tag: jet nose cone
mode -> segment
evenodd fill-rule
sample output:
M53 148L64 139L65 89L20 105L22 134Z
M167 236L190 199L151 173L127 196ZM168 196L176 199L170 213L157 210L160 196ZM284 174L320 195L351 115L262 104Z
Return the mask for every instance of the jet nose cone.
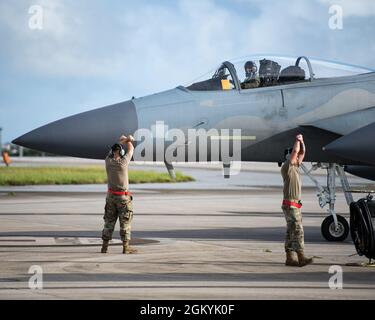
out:
M18 145L37 150L61 155L85 158L100 159L105 158L111 145L117 142L121 134L129 135L134 133L138 128L138 122L137 113L133 101L127 101L121 103L105 107L82 113L56 121L36 129L14 140L13 143Z

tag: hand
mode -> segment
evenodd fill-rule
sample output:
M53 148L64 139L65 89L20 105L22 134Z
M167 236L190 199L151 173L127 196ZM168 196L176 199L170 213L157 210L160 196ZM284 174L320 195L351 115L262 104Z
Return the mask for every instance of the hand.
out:
M135 140L133 136L131 135L129 135L128 138L128 142L134 142Z
M298 134L296 137L296 140L302 142L303 144L303 138L302 134Z
M124 135L122 135L119 139L119 140L121 144L125 144L128 140L128 139L129 138Z

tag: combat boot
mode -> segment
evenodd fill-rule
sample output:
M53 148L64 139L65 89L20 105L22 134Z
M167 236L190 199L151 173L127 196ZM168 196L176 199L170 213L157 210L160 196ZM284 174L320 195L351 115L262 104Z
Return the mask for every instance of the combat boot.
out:
M309 258L304 255L304 251L298 251L297 253L299 266L302 267L306 265L314 263L313 262L313 258Z
M107 240L103 240L102 248L101 249L101 253L107 253L108 249L109 241Z
M137 253L137 250L133 248L131 248L129 244L129 240L125 240L127 241L123 241L123 254L130 254Z
M297 260L295 256L295 252L291 251L286 251L286 260L285 265L288 266L299 266L299 262Z

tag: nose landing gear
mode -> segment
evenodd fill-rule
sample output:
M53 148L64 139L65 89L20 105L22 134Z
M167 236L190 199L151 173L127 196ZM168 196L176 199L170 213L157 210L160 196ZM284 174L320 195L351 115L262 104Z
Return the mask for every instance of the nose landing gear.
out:
M337 215L334 208L336 197L335 191L336 187L335 183L336 173L340 178L348 206L353 202L353 197L349 190L350 188L345 172L342 166L332 163L319 163L313 164L310 170L303 164L300 165L305 174L311 179L318 189L318 193L317 195L320 207L322 208L328 204L330 206L327 210L330 215L325 218L321 226L321 232L324 238L329 241L344 241L348 236L350 228L348 222L343 216ZM319 168L326 169L327 171L327 186L323 187L311 173L311 171L314 171Z
M323 220L321 227L321 232L324 238L329 241L344 241L347 237L349 233L349 225L347 221L343 216L337 215L336 214L337 220L337 225L335 222L332 215L327 217Z

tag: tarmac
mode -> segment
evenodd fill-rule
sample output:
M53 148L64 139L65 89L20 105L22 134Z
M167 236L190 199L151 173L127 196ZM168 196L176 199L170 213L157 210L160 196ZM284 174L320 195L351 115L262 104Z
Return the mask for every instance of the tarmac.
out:
M350 237L343 242L327 242L321 235L320 226L327 212L319 207L315 190L307 178L303 177L303 217L306 253L316 258L314 264L304 267L286 267L283 243L285 234L285 220L281 211L282 185L279 169L276 164L249 163L244 165L240 173L224 180L220 165L178 165L176 169L195 178L196 182L131 185L134 196L134 213L132 243L139 253L130 255L122 255L117 224L114 239L107 254L100 253L106 185L0 187L0 299L190 299L206 300L211 299L231 300L266 299L375 299L375 268L363 265L369 260L357 255ZM51 160L39 159L35 160L21 159L13 165L42 165L61 164L82 165L103 163L60 158ZM343 193L338 190L336 208L338 214L350 217ZM159 170L166 170L160 165L131 164L131 167ZM360 185L369 181L350 176L351 185ZM325 182L322 172L317 172L318 181ZM34 274L35 270L43 271L39 276Z

